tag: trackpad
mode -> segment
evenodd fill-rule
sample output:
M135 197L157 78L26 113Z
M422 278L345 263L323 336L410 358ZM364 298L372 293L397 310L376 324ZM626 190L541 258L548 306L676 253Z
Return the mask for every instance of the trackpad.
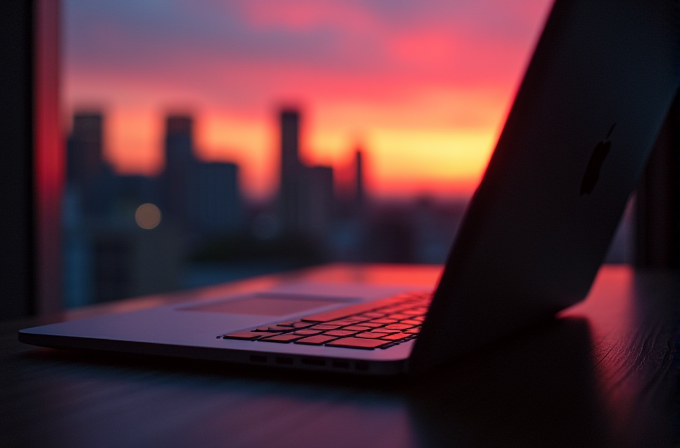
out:
M196 311L248 315L281 316L302 312L337 304L347 304L348 302L344 300L322 299L301 299L277 296L257 295L234 300L223 301L199 306L182 308L181 311Z

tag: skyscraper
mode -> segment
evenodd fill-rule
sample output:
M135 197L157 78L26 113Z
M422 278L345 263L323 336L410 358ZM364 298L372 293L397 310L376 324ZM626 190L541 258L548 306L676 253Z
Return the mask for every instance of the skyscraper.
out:
M103 114L99 111L84 111L74 113L72 130L67 143L67 183L80 199L80 207L85 215L91 216L101 214L107 211L109 201L105 175L110 174L110 170L103 158L103 127L104 121Z
M300 162L299 153L300 112L291 108L283 108L280 113L280 175L279 198L279 213L282 230L286 233L295 233L301 231L303 210L302 197L302 192L304 185L304 168Z
M363 152L361 147L357 146L355 153L355 172L354 211L359 218L363 218L365 206L366 197L364 175L364 171Z
M188 226L189 201L189 184L191 173L197 163L193 153L193 117L186 115L168 115L166 119L166 127L164 144L165 154L165 168L162 181L162 200L161 209L167 220L182 230Z
M101 173L103 165L102 151L103 147L103 116L101 112L89 111L91 112L78 112L74 114L72 129L68 142L67 167L67 180L76 184L84 184L95 178Z

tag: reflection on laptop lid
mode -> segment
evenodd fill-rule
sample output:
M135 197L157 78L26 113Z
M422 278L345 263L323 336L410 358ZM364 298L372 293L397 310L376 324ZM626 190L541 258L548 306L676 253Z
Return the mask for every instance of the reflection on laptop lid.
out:
M206 300L21 330L20 341L42 346L95 349L367 374L388 374L423 371L494 341L584 299L604 256L628 198L633 191L678 86L680 53L678 2L669 0L558 0L554 6L483 179L470 204L435 293L406 293L408 285L381 287L358 284L286 284L264 291Z

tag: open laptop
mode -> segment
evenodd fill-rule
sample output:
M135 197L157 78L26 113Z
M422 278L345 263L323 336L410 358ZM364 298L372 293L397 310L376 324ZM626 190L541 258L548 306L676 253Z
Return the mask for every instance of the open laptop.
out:
M34 345L180 357L375 375L422 371L479 348L549 316L585 298L604 257L626 203L639 178L680 81L679 1L675 0L558 0L554 5L485 174L472 200L435 290L411 292L408 285L381 287L357 285L281 284L268 290L20 330L18 340Z

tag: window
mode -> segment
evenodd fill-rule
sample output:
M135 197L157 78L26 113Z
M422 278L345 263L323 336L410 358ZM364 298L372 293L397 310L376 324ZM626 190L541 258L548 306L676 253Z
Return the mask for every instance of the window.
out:
M443 263L467 202L484 169L551 2L538 0L510 3L500 0L468 2L415 1L403 2L357 1L249 1L197 2L177 0L163 2L64 0L64 100L68 131L67 189L64 204L65 299L68 306L203 285L332 261ZM617 247L617 261L626 257Z

